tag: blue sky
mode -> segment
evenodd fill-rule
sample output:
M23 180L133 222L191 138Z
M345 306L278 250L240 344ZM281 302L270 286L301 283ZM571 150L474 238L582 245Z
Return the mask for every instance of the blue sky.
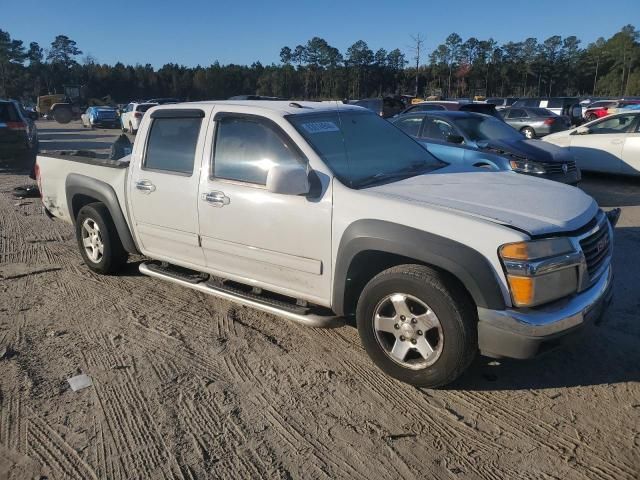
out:
M491 36L499 42L522 39L531 36L543 39L555 34L565 36L576 35L585 45L600 36L608 37L630 22L640 29L640 0L552 0L486 0L392 1L368 0L272 1L158 0L108 1L46 0L0 0L0 28L26 43L36 41L46 48L57 34L65 34L77 41L79 48L102 63L150 63L156 67L172 62L189 66L210 64L214 62L248 64L258 60L264 63L278 62L281 46L303 44L313 36L320 36L344 53L353 42L363 38L372 50L400 48L410 57L410 34L420 33L426 40L425 45L427 54L454 30L465 39L472 35L482 39Z

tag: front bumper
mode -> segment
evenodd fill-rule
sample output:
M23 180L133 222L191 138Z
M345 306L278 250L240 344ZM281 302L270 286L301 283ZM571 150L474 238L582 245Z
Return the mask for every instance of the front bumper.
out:
M612 266L609 265L598 281L590 288L571 298L555 302L547 306L533 309L516 309L492 310L478 307L478 341L481 354L495 358L507 357L509 358L524 359L533 357L540 352L556 345L586 324L598 321L612 300Z

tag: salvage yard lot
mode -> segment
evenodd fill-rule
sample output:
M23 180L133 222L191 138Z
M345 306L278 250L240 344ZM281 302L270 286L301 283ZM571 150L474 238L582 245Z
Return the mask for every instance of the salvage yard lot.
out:
M615 300L600 326L588 327L574 344L529 362L501 361L480 358L460 380L446 390L420 390L388 378L372 364L361 347L355 328L311 329L142 275L136 271L140 258L132 258L126 273L112 277L97 276L82 263L71 226L44 217L37 199L16 200L9 192L29 179L6 170L0 177L0 478L166 478L189 479L222 478L344 478L368 480L386 478L513 478L612 479L638 478L640 462L640 181L587 176L582 186L606 209L620 205L624 211L615 232ZM112 130L83 130L77 121L66 126L40 121L41 150L92 149L105 153L119 132ZM80 373L91 375L94 386L72 393L65 379Z

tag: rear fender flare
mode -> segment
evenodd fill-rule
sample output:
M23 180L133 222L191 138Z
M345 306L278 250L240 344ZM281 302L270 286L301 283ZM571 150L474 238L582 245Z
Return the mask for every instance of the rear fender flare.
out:
M70 217L75 225L77 211L74 211L74 198L80 195L90 197L104 204L109 211L123 246L128 253L135 254L139 254L139 250L137 247L122 210L115 191L109 184L84 175L72 173L67 176L65 183L65 188Z

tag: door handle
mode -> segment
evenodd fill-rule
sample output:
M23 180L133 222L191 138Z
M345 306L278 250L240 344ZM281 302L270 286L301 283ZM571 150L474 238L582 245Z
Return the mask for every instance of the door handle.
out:
M146 180L143 180L136 182L135 187L139 190L144 194L149 194L155 191L156 189L155 185L153 185L150 181Z
M218 191L214 191L212 192L204 193L201 195L201 199L206 202L215 207L222 207L226 205L230 204L230 198L225 195L224 192Z

